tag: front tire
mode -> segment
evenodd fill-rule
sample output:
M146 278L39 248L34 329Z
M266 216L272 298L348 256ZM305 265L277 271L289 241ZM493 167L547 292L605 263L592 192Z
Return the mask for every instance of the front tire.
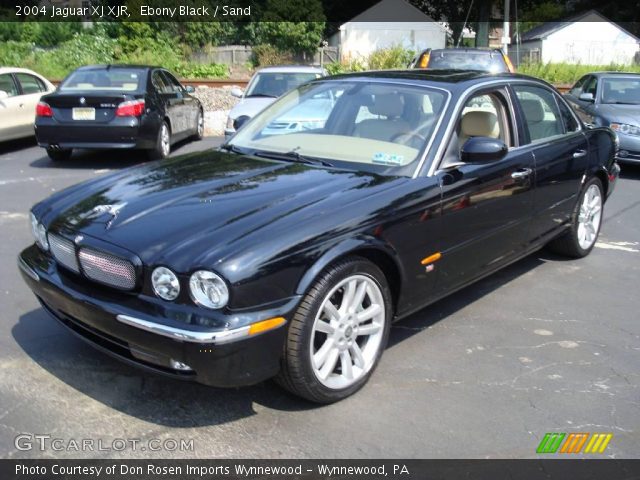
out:
M328 267L304 297L289 326L280 373L276 379L278 383L291 392L313 402L326 404L336 402L353 394L365 384L377 365L388 340L392 313L392 299L385 276L377 266L359 257L349 257Z
M168 123L165 121L163 121L158 131L155 147L149 151L149 158L152 160L162 159L166 158L169 154L171 149L171 132Z
M55 150L51 149L47 149L46 152L50 159L55 162L60 162L67 161L71 158L73 150L71 149L59 149Z
M589 254L593 248L597 240L601 225L604 200L602 182L597 178L593 178L585 184L573 213L570 228L565 233L548 244L549 249L556 253L575 258L582 258Z

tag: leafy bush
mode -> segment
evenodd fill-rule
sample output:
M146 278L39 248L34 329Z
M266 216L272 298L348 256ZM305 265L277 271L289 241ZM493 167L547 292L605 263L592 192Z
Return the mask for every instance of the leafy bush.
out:
M213 63L209 64L203 64L183 63L175 68L175 73L180 77L190 79L201 79L224 78L229 75L229 66L222 64L217 64Z
M603 65L569 64L564 63L525 63L517 66L517 72L541 78L552 84L574 84L579 78L588 73L598 71L622 71L640 73L640 65L615 65L617 64Z
M291 53L281 50L269 44L256 45L252 50L253 62L255 66L262 66L279 65L293 62L293 57Z
M0 65L5 66L12 66L23 65L23 60L30 57L33 53L34 47L32 43L13 41L2 41L0 44Z
M362 59L356 58L355 59L351 59L340 62L336 62L330 63L325 65L325 68L330 75L335 75L343 73L358 72L362 71L367 70L367 65Z
M380 49L373 52L366 58L358 57L351 58L340 62L334 62L324 66L331 75L342 73L357 72L367 70L404 69L413 57L415 52L407 50L400 46L395 46L385 49Z
M386 49L381 49L373 52L369 57L367 61L368 68L372 70L401 69L405 69L416 53L399 46L394 46Z

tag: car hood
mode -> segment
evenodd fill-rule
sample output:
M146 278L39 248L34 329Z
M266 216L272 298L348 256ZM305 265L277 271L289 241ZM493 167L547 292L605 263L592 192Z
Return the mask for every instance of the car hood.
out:
M265 97L253 97L251 98L244 98L230 110L229 116L233 119L243 116L253 117L267 106L274 102L277 98Z
M632 124L633 125L639 125L638 118L640 115L640 105L607 104L599 104L596 108L599 115L611 122Z
M126 249L139 256L146 265L166 264L183 273L194 267L212 268L232 255L262 249L272 241L289 249L296 243L308 241L310 237L340 226L340 215L348 217L345 201L356 203L400 179L367 173L317 167L296 163L285 163L215 151L209 151L147 164L84 183L57 194L33 208L34 212L50 230L84 234Z

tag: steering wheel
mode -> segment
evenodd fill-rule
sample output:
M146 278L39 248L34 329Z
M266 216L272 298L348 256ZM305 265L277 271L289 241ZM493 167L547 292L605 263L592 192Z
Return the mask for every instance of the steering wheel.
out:
M401 143L406 145L409 144L413 144L414 140L418 140L419 144L418 147L426 142L426 138L422 135L412 132L400 132L392 137L389 141L396 143ZM406 140L399 142L396 141L404 137Z

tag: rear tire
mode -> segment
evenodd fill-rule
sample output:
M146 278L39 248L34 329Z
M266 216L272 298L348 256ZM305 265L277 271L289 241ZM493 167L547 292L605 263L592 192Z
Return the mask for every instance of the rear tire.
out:
M325 404L336 402L353 394L365 384L375 369L387 343L392 315L392 298L385 276L377 266L360 257L349 257L333 264L323 272L303 299L289 325L280 371L275 380L287 390L310 401Z
M164 159L168 156L171 150L171 132L168 123L164 120L158 131L155 147L147 153L149 157L152 160Z
M553 252L573 258L582 258L589 254L596 243L602 222L602 218L604 199L602 183L598 178L593 178L584 185L572 215L570 228L563 234L550 242L547 246Z
M73 150L71 149L59 149L55 150L51 149L47 149L46 152L50 159L55 162L61 162L69 160L71 158Z

